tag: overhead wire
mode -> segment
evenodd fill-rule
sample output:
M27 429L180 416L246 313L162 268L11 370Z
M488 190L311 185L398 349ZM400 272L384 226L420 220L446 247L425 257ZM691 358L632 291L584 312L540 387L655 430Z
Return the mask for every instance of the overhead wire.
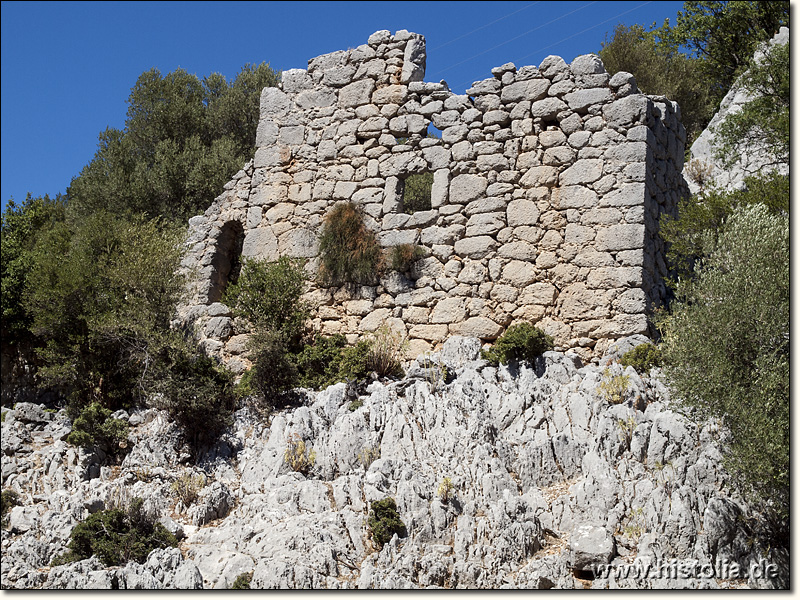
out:
M484 29L496 23L512 16L535 5L540 3L540 0L537 0L513 12L480 27L442 44L432 48L431 51L436 51L453 43Z
M558 45L568 40L583 34L604 24L607 23L636 10L653 2L653 0L649 0L635 7L603 21L581 31L566 37L560 40L517 59L518 63L543 51Z
M438 70L437 73L442 73L468 62L483 55L493 51L503 46L529 34L577 12L597 3L598 0L595 0L585 5L573 10L547 22L531 29L523 33L475 55L452 65Z

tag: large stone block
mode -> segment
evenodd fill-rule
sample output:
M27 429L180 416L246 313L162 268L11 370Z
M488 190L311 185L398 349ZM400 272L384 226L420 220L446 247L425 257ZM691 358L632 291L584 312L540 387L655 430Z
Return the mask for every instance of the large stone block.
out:
M466 204L476 199L484 196L488 185L487 179L483 176L470 174L462 174L455 177L450 181L449 197L450 203L461 204Z
M597 234L595 242L595 246L598 251L607 251L614 252L622 250L628 250L640 248L644 247L645 231L645 226L637 224L622 224L600 229Z
M486 236L473 237L465 238L457 241L454 246L456 254L462 257L477 259L483 258L496 247L496 243L493 238Z
M445 298L437 303L430 315L430 323L435 324L444 324L459 323L467 317L466 302L465 298Z
M278 256L278 240L270 227L261 227L250 231L246 234L242 248L242 256L257 259L271 261L277 260Z
M457 323L450 325L450 333L466 337L472 337L489 340L495 339L499 336L503 329L501 325L486 317L472 317L461 323Z

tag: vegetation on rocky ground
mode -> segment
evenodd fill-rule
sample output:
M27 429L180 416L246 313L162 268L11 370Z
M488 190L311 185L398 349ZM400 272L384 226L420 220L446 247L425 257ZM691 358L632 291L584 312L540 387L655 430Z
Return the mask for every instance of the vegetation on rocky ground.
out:
M106 566L124 565L131 560L143 564L152 550L160 548L177 547L178 543L175 537L143 509L143 502L141 498L134 498L126 509L105 509L92 514L73 528L68 545L69 551L53 559L52 566L83 560L95 555Z

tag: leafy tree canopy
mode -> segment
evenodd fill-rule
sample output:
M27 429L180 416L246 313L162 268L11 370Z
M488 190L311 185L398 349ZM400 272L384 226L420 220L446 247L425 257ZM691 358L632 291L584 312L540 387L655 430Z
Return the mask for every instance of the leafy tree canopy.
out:
M695 409L701 417L718 417L730 431L725 460L744 489L766 503L779 532L785 530L789 504L789 328L790 318L789 241L789 215L772 213L762 203L736 210L725 223L705 258L695 267L695 277L681 279L676 288L676 301L671 304L670 313L662 323L664 363L670 384L677 392L682 404Z
M47 196L34 198L29 194L21 205L17 205L13 199L9 201L2 215L2 223L0 239L0 282L2 310L2 337L5 343L16 344L31 337L29 330L31 320L23 305L23 291L33 264L32 250L41 235L63 220L65 215L65 197L59 194L54 200Z
M612 38L606 40L598 54L610 73L624 71L633 74L640 90L645 94L662 95L679 103L683 123L691 140L698 136L712 117L714 108L710 99L708 87L701 69L701 60L690 57L678 51L677 47L657 35L657 30L647 29L640 25L626 26L621 24L616 27Z
M228 83L221 74L212 74L202 80L180 69L163 76L156 68L144 73L138 79L129 96L126 124L123 130L109 128L100 134L97 154L72 182L68 190L70 212L79 217L101 210L108 210L115 213L132 212L182 221L205 210L229 178L252 156L259 114L259 99L262 88L277 85L279 75L266 64L246 65L232 82Z
M772 38L781 27L789 24L789 0L773 1L757 0L753 1L688 1L684 3L684 10L678 12L676 25L671 28L667 21L659 31L659 35L672 44L688 48L690 55L702 59L703 70L711 87L712 97L716 104L724 97L736 78L748 67L759 44Z

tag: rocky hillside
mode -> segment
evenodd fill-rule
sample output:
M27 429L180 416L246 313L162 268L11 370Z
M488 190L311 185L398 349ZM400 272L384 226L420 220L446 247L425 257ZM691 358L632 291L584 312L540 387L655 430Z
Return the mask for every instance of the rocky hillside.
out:
M341 383L317 393L309 392L301 406L274 413L267 422L247 407L237 411L234 427L194 465L167 416L153 409L118 415L131 423L130 449L120 466L100 466L101 458L66 444L70 425L65 415L22 402L2 414L2 488L18 491L22 504L11 509L2 532L2 584L4 588L229 588L239 574L252 573L252 588L670 588L787 587L785 558L770 555L751 535L759 516L731 492L720 459L721 432L714 423L696 423L674 411L657 369L643 377L613 361L643 337L619 341L599 363L582 365L576 355L548 352L533 365L493 367L479 358L479 340L453 337L438 353L411 363L403 380L373 383L360 391ZM65 551L71 529L88 515L135 497L144 498L144 506L181 540L180 547L153 551L145 563L106 568L95 558L49 568L51 560ZM379 548L371 539L367 522L371 503L391 496L407 531ZM302 438L316 456L306 474L292 470L285 459L287 444ZM205 482L196 500L181 501L172 491L174 481L203 473Z

